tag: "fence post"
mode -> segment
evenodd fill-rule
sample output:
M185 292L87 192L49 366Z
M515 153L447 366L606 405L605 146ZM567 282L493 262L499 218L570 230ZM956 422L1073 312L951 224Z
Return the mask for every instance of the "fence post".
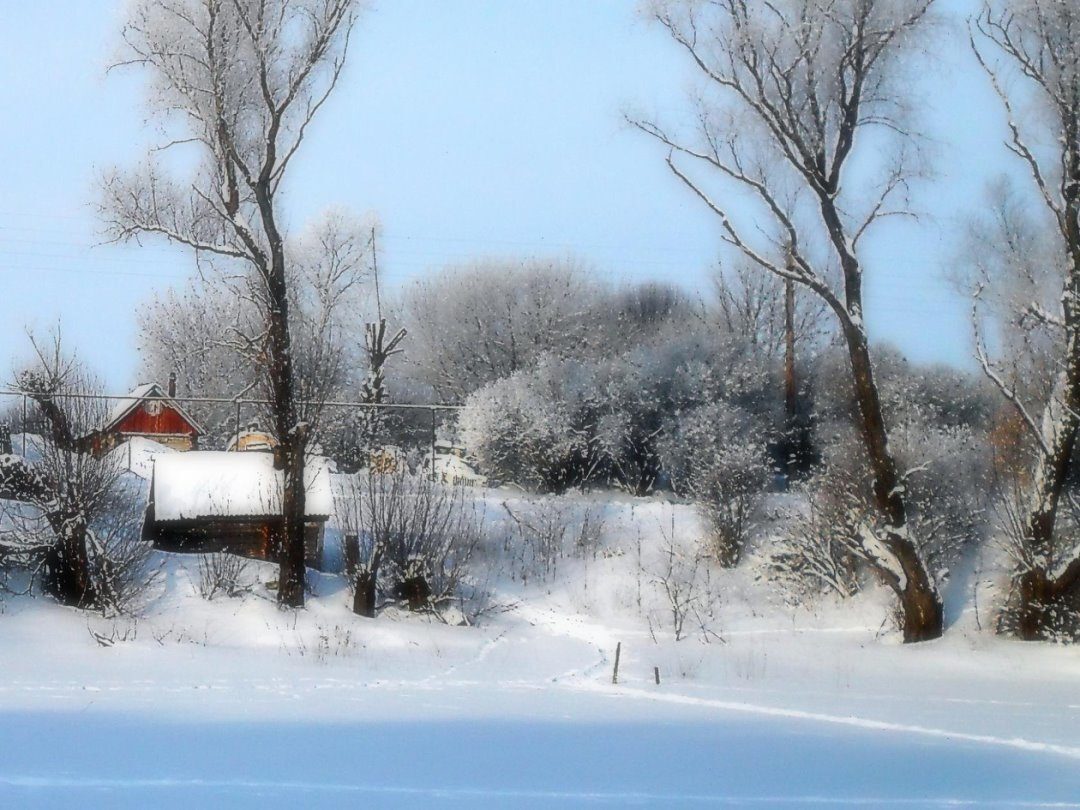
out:
M241 402L240 398L236 398L235 425L235 430L233 440L235 443L234 450L238 452L240 450L239 441L241 427L240 423L241 419Z
M27 435L28 431L27 418L27 397L24 392L22 395L22 455L25 460L27 451Z
M436 408L430 408L431 426L431 437L430 444L431 460L430 464L431 468L431 478L433 482L436 480L435 460L436 438Z
M612 682L613 686L618 684L618 675L621 652L621 642L618 642L616 649L613 673Z

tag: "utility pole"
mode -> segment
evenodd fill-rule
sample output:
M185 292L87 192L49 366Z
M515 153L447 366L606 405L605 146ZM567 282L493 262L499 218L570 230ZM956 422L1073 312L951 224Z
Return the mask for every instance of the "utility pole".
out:
M373 225L371 229L371 236L372 258L375 291L377 307L377 319L382 322L381 298L380 291L377 256L376 227Z

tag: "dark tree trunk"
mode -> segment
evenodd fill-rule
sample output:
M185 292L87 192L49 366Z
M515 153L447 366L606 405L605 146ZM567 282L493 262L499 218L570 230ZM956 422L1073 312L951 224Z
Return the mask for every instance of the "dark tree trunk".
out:
M295 366L291 342L286 260L282 238L277 228L271 188L271 173L274 162L273 146L276 142L276 133L268 142L271 148L264 164L263 171L254 188L256 201L269 247L269 256L259 253L259 268L267 288L268 305L267 320L267 366L273 423L279 444L280 463L283 473L282 522L279 549L278 604L287 607L303 607L305 599L305 521L306 491L304 473L309 427L300 421L300 405L296 392Z
M281 605L294 608L303 606L305 601L306 489L304 481L304 457L306 450L306 430L301 429L294 431L291 442L282 444L282 463L284 468L282 536L279 551L279 582L278 601Z
M64 605L81 608L91 608L97 604L96 593L90 573L90 565L87 549L87 527L76 520L67 520L49 515L49 519L59 540L49 550L44 558L43 583L46 590L51 596Z
M902 615L904 642L919 642L940 638L944 629L943 604L920 553L908 533L907 516L901 477L888 445L888 436L865 335L861 328L847 327L845 331L853 377L861 431L873 474L873 490L876 506L885 519L883 544L896 560L903 574L902 580L886 569L882 573L899 598Z
M428 606L431 593L431 589L425 577L421 575L414 575L404 579L399 588L400 596L406 600L410 611L415 612L422 610Z
M834 299L830 303L839 318L849 355L860 430L873 476L873 493L876 507L883 518L881 544L899 567L902 577L888 565L879 564L875 566L899 598L905 642L919 642L939 638L944 630L943 604L918 547L910 536L902 478L890 448L881 400L874 374L863 317L862 270L847 238L845 228L831 191L839 181L837 176L819 196L822 215L832 242L841 260L844 282L844 302ZM849 122L852 137L854 124Z
M353 612L358 615L369 618L375 618L376 614L377 576L377 571L358 571L355 577L353 605Z

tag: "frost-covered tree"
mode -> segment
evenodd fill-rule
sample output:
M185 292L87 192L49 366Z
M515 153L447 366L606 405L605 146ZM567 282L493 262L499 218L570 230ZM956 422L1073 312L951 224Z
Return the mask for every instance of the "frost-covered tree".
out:
M13 500L4 504L0 520L9 529L0 534L0 565L17 566L38 575L45 591L63 604L86 609L122 610L146 581L141 570L149 549L141 541L138 493L124 490L123 468L114 456L99 457L90 453L85 440L106 421L108 410L99 385L77 358L65 351L58 332L49 344L32 339L34 360L15 374L15 386L33 402L42 430L31 460L8 455L0 458L0 491Z
M103 187L102 215L114 238L124 240L160 237L193 250L199 257L216 263L258 316L252 332L241 324L233 336L245 352L260 360L257 385L270 402L270 426L280 444L280 465L283 470L283 528L277 544L280 567L277 599L285 606L304 604L304 458L320 408L304 405L327 379L299 375L296 356L296 336L319 326L300 322L290 290L293 264L280 203L283 185L315 117L334 90L343 68L357 8L355 0L142 0L131 5L123 32L124 62L148 72L151 110L170 133L168 145L180 149L192 169L183 181L171 175L161 149L151 152L141 170L109 173Z
M561 358L579 356L593 326L586 314L594 297L595 284L575 262L487 261L448 269L435 278L415 284L404 292L400 319L411 332L408 355L409 373L431 390L435 399L445 403L459 403L475 390L527 368L546 355Z
M156 296L138 313L140 375L143 380L163 380L176 373L178 397L258 399L264 395L265 360L257 337L263 320L253 295L245 288L252 278L205 270L182 290L172 289ZM332 210L288 243L291 346L303 400L357 399L364 362L357 315L368 310L370 247L367 222ZM209 443L224 446L240 425L265 416L264 409L245 404L239 414L235 404L192 401L186 407L209 432ZM313 426L313 438L326 445L328 427L315 411L307 415Z
M859 537L867 555L898 598L906 642L936 639L943 631L942 604L935 579L912 536L901 468L891 448L868 340L863 301L864 265L860 246L877 221L906 212L904 197L912 174L911 145L900 83L902 62L922 32L933 0L785 0L767 3L656 0L647 6L650 14L689 57L704 85L695 99L692 134L679 134L648 118L631 118L632 123L666 147L668 168L719 218L723 236L733 250L764 272L789 280L825 303L834 315L847 351L863 446L873 483L875 513L863 526ZM860 183L851 164L860 159ZM890 156L875 165L874 155Z
M468 397L459 416L460 436L484 471L497 479L510 481L544 492L561 492L593 480L604 459L596 440L596 393L588 368L576 361L545 360L531 370L524 370L479 389Z
M1006 3L993 0L971 21L972 47L1007 113L1007 148L1030 177L1030 194L1022 197L1016 187L998 186L989 211L976 228L990 238L971 253L978 283L975 308L978 354L983 370L1018 416L1032 460L1026 475L1007 496L1005 532L1014 563L1010 604L1004 615L1004 627L1025 639L1080 634L1080 527L1074 495L1069 485L1080 424L1080 5L1072 0L1024 0ZM985 332L996 325L996 344Z

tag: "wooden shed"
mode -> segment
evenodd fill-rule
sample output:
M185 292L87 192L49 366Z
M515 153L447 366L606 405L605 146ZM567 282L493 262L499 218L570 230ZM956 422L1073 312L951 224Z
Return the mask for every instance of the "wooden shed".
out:
M183 552L202 552L225 551L258 559L276 561L276 545L283 523L281 513L283 474L274 468L272 454L205 451L164 455L155 460L143 536L163 550ZM309 566L318 568L321 562L324 527L333 507L329 465L323 459L311 459L306 466L306 561Z

